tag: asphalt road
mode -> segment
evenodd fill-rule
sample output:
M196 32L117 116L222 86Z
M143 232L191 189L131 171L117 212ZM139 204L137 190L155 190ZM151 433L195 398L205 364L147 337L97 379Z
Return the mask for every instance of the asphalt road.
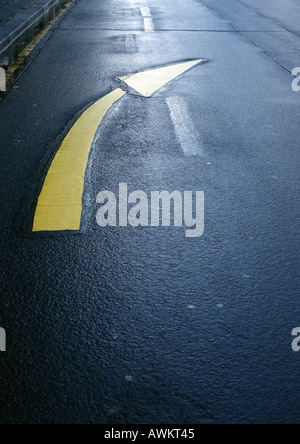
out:
M281 2L273 0L204 0L79 0L69 11L11 91L0 104L0 236L1 282L0 323L7 333L7 352L0 355L1 400L0 423L9 423L171 423L300 423L299 356L291 350L292 330L299 325L299 117L300 93L293 92L291 70L300 64L300 7L297 0ZM83 109L119 86L116 77L189 59L208 60L161 89L150 99L130 92L107 115L96 138L89 164L85 191L89 197L84 212L84 230L81 234L43 235L28 232L27 210L38 198L36 191L44 181L45 169L67 129ZM96 222L98 192L106 189L118 194L119 183L127 183L130 191L205 191L205 232L201 238L186 239L184 227L100 228ZM140 8L149 7L146 22Z

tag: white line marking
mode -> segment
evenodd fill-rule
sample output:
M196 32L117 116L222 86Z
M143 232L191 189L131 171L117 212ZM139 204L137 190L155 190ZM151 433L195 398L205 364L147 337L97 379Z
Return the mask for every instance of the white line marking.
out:
M144 16L144 28L145 32L154 32L154 26L152 16L149 7L140 7L140 12L142 16L143 18Z
M145 17L151 17L151 15L150 8L148 7L141 7L140 10L142 16Z
M189 112L188 107L185 101L182 97L177 97L168 97L166 100L170 113L171 118L175 128L175 133L185 155L188 156L203 156L203 151L199 141L196 136L197 133Z
M154 32L154 25L152 19L153 18L144 18L144 28L145 32Z

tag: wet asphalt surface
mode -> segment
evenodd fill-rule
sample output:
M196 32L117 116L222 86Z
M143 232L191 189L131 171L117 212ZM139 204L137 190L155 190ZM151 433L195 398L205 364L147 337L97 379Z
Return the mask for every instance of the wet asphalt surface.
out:
M1 400L0 423L103 423L108 424L299 423L299 356L291 350L291 330L299 325L299 202L299 93L292 92L290 70L300 63L300 8L296 1L281 2L263 0L256 9L256 1L136 0L81 0L73 6L13 89L0 104L0 225L1 285L0 326L7 330L7 352L0 355ZM89 164L86 187L90 197L84 213L85 231L78 235L32 236L24 230L25 208L38 197L31 191L44 180L40 172L57 148L55 140L80 110L118 86L115 77L163 65L200 57L208 60L147 99L128 93L107 115L95 142ZM100 228L96 223L96 194L105 189L117 193L120 182L128 183L129 191L184 190L205 191L205 234L199 239L185 239L185 228ZM197 148L197 156L185 156L178 131L184 125L187 140ZM155 31L146 34L139 8L150 7ZM171 119L170 104L179 111Z

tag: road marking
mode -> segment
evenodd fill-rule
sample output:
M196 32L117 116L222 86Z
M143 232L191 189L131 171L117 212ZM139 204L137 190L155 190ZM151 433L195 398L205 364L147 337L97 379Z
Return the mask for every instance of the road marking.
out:
M151 15L150 8L148 7L141 7L140 10L142 16L145 17L151 17Z
M152 18L144 18L144 28L145 32L151 33L149 32L154 32L154 26Z
M72 230L76 231L80 229L82 210L82 199L84 184L85 173L89 154L96 132L103 118L112 105L126 94L122 89L117 89L98 101L87 110L83 114L74 125L63 142L51 165L44 183L42 191L39 197L34 218L33 227L33 232L44 231L59 231Z
M170 113L171 118L174 126L176 135L178 140L185 155L188 156L203 155L203 152L201 152L199 146L199 142L196 136L196 132L194 124L189 112L188 107L185 101L182 97L168 97L166 100Z
M140 10L142 17L144 17L144 28L145 32L154 32L154 25L152 16L149 7L141 7Z
M200 59L187 62L181 63L165 67L147 71L135 74L131 76L121 77L119 78L130 87L145 97L150 97L157 91L167 84L182 74L201 63L204 59Z
M82 208L82 199L84 188L85 173L91 148L98 128L107 112L118 100L125 96L126 92L122 88L118 88L95 103L83 113L70 130L57 153L49 169L40 194L35 212L32 231L36 232L53 231L79 231L81 226ZM145 97L149 97L166 84L203 61L201 59L169 66L119 78ZM177 111L175 106L174 116L178 120Z

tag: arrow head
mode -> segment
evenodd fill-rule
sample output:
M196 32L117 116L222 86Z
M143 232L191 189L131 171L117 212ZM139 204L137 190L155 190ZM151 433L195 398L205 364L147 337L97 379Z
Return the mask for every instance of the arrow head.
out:
M172 65L150 70L132 75L127 76L123 77L119 77L119 81L120 80L140 94L145 97L150 97L161 88L189 70L200 64L204 62L204 59L195 60Z

